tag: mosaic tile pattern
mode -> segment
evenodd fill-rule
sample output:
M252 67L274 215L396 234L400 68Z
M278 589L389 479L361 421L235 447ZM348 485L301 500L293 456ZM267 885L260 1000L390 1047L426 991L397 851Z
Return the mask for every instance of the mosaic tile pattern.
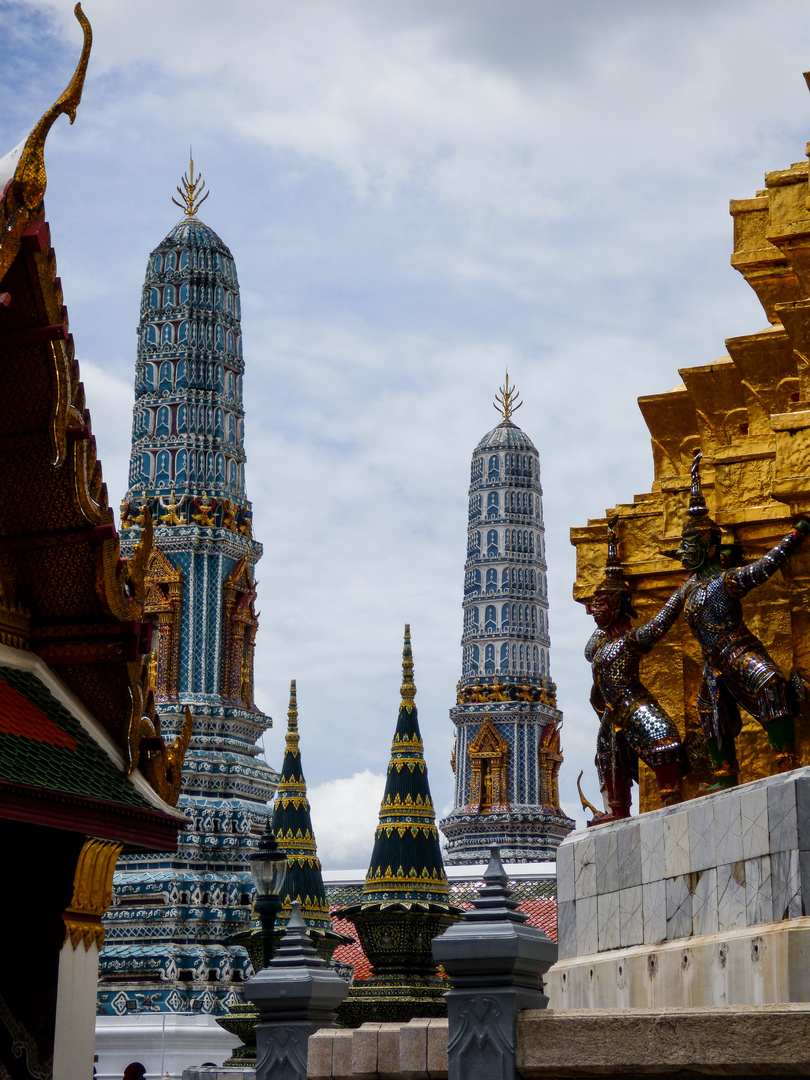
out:
M241 998L241 986L252 973L245 945L233 938L250 930L253 891L248 859L265 827L278 776L259 756L258 740L272 722L262 712L221 696L225 578L243 557L252 569L263 549L252 537L251 513L244 482L243 369L238 282L231 254L214 232L194 217L174 227L151 255L144 286L139 330L129 490L123 508L122 550L129 555L141 532L136 517L147 502L154 522L156 543L183 576L177 698L158 702L164 736L171 738L181 728L187 704L195 722L183 769L183 785L178 807L189 819L174 854L128 855L119 859L114 885L114 901L105 919L106 939L100 960L99 1013L124 1016L128 1011L224 1013Z
M454 810L439 824L447 839L445 861L449 864L487 862L490 845L498 843L504 862L552 860L560 842L574 826L544 785L540 762L543 739L562 722L562 714L555 708L555 688L551 678L544 530L539 456L530 438L507 417L480 441L472 455L469 497L468 548L464 582L462 656L459 703L449 713L456 730ZM468 753L487 715L508 750L508 796L482 808L476 797L476 782ZM480 702L469 699L497 682L507 688L507 701Z

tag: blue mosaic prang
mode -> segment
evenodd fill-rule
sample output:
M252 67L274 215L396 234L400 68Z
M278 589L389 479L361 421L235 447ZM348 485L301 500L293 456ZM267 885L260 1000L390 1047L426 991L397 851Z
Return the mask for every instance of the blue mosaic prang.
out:
M243 371L238 280L230 251L207 225L188 214L151 253L144 285L138 339L129 490L122 506L122 551L130 556L140 536L144 505L151 511L156 546L182 577L175 686L155 696L163 736L170 742L182 728L187 705L193 714L193 732L183 768L183 783L178 806L189 819L174 854L130 854L119 859L100 961L99 1013L122 1016L145 1011L224 1013L242 999L241 986L253 974L247 952L233 937L250 929L253 891L248 859L265 827L279 775L261 758L258 743L272 721L252 704L252 639L243 689L227 686L223 674L228 646L226 580L246 566L249 581L263 549L252 537L252 514L245 490ZM251 615L240 634L256 630ZM250 605L253 593L242 591L241 599Z
M236 500L242 508L250 508L245 496L244 412L242 402L243 363L238 279L231 252L213 231L195 217L185 217L150 255L142 296L137 355L129 499L136 495L167 496L172 492Z
M508 406L504 420L483 438L473 452L469 496L468 545L463 599L462 674L458 686L458 702L450 715L456 729L454 810L439 824L447 840L445 861L450 864L488 862L490 845L499 844L504 862L553 860L558 845L575 824L561 811L556 787L562 714L556 707L556 688L551 679L548 603L539 456L530 438L510 420Z

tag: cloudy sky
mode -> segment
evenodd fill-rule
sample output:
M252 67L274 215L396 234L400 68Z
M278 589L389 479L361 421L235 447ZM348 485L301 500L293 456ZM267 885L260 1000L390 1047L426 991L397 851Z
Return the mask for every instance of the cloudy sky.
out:
M280 765L289 680L297 677L303 757L323 865L334 868L366 866L397 712L403 623L411 622L420 718L435 804L444 813L452 804L450 708L460 670L461 605L470 453L498 419L490 404L507 368L526 402L516 418L540 451L545 499L553 672L564 717L563 808L582 821L574 784L581 767L592 794L595 721L588 704L589 673L581 655L591 622L570 596L575 567L568 529L651 487L651 453L636 397L676 386L680 367L710 362L724 353L724 338L756 330L766 322L754 295L727 262L732 242L728 199L753 195L767 171L801 159L810 130L810 101L801 73L810 66L810 1L781 0L767 10L753 0L579 0L283 0L85 0L96 39L76 125L61 117L48 139L46 206L111 502L117 506L126 488L137 319L147 256L180 216L170 201L192 151L212 194L201 215L232 248L242 287L249 493L265 555L261 563L257 701L277 722L265 741L270 762ZM19 142L67 83L80 52L81 33L66 0L0 1L0 156Z

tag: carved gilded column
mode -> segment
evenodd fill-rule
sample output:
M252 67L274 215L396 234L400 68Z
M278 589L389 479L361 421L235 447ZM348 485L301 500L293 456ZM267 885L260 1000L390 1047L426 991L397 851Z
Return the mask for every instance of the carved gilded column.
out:
M71 903L62 916L66 925L66 934L59 961L53 1072L53 1080L74 1080L78 1077L90 1077L93 1072L96 1002L100 948L104 939L103 916L111 904L113 873L123 845L90 837L83 845L77 862Z

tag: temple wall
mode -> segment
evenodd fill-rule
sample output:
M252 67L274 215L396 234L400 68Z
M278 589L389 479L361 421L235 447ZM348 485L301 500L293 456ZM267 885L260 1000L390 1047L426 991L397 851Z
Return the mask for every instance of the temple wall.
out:
M620 1013L601 1009L563 1012L525 1010L519 1015L517 1027L517 1075L525 1078L661 1076L747 1076L808 1075L807 1045L810 1034L810 1011L806 1005L758 1006L690 1010L630 1010ZM367 1024L356 1030L323 1029L309 1038L308 1080L446 1080L448 1073L448 1020L422 1020L405 1025ZM188 1080L231 1080L226 1073L200 1071ZM477 1075L473 1065L469 1077Z

